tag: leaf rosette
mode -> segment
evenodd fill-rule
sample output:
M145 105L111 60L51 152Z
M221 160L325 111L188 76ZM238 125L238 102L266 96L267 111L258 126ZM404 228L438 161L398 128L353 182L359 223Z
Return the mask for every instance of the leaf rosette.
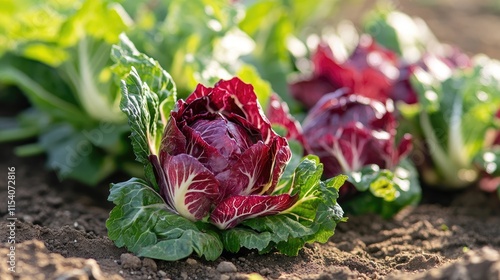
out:
M389 100L385 103L353 93L348 89L343 89L326 95L309 111L303 125L305 139L313 154L318 155L325 168L324 177L331 177L340 174L348 174L350 184L341 189L341 196L349 210L354 213L361 213L370 212L377 213L385 217L390 217L406 206L417 203L420 198L420 186L412 164L403 160L412 149L411 134L405 134L397 141L397 123L392 111L392 104Z
M188 256L194 252L208 260L214 260L225 250L236 253L242 247L257 249L261 253L277 250L288 255L296 255L306 242L325 242L333 235L336 224L345 220L342 209L336 202L338 191L347 177L342 175L321 182L323 167L316 156L304 157L291 172L284 172L292 155L287 139L277 134L262 109L252 86L236 78L218 81L213 88L200 85L184 100L175 101L175 86L170 76L152 59L138 52L126 37L122 35L120 44L113 48L112 57L116 63L114 70L122 79L122 109L128 116L132 132L131 139L137 159L144 164L146 180L134 178L128 181L112 185L109 200L116 204L107 222L110 237L119 247L124 246L138 255L167 260L177 260ZM292 123L288 120L281 125L289 129ZM279 106L275 110L285 110Z

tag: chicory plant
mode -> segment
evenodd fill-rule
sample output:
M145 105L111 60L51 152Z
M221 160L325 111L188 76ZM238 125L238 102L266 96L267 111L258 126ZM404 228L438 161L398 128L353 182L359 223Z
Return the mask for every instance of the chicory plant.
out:
M392 104L390 100L385 103L352 93L347 88L326 95L309 111L303 124L305 140L312 153L318 155L325 168L324 176L329 177L341 174L348 174L350 183L341 189L340 198L347 202L343 204L349 210L356 213L371 212L378 213L385 217L390 217L407 205L414 204L419 201L421 191L416 172L410 162L404 159L410 152L412 146L410 134L404 134L396 144L396 131L397 123L392 111Z
M390 98L393 88L399 77L399 58L391 51L380 46L369 35L365 35L360 38L358 45L346 61L339 61L330 46L324 42L319 44L316 51L311 59L313 66L313 72L310 77L306 77L291 84L290 89L291 95L307 108L310 109L326 94L341 88L349 88L354 92L361 95L384 102L386 99Z
M236 78L220 81L212 88L200 85L186 99L175 102L176 88L169 74L161 68L158 62L137 51L126 37L122 36L120 44L113 47L114 70L122 77L122 110L127 114L132 133L131 140L137 160L145 166L145 180L136 178L112 185L109 198L115 205L106 224L110 237L118 247L125 246L137 255L167 260L177 260L188 256L194 252L208 260L214 260L225 250L235 253L244 247L264 253L273 250L295 256L306 242L326 242L333 233L337 223L345 220L342 209L336 202L339 189L346 179L344 174L321 182L323 167L316 156L305 156L293 171L282 176L291 154L286 138L275 133L258 102L253 87Z

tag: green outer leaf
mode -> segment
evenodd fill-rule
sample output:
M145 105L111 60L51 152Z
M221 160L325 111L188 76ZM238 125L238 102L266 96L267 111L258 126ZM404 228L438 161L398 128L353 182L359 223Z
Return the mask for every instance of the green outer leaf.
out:
M488 174L492 175L493 176L500 176L500 146L495 146L494 148L487 150L481 152L481 153L477 154L475 158L474 157L474 162L478 168L479 168Z
M138 161L145 165L149 163L148 157L152 154L154 155L158 153L160 144L161 137L164 127L158 121L158 112L154 110L150 111L149 109L154 107L159 108L159 101L156 95L151 92L147 84L143 84L136 70L133 67L130 75L123 81L121 87L123 95L121 103L121 108L127 115L129 119L129 124L131 128L131 139L135 154Z
M102 150L97 147L82 133L75 130L70 124L62 123L61 124L53 125L46 127L44 133L40 136L39 143L48 154L47 164L50 168L56 170L60 179L70 178L75 179L90 186L96 186L98 182L109 176L112 172L116 170L117 163L111 154L103 154Z
M242 246L249 249L257 249L258 251L262 251L268 247L272 237L270 232L266 232L258 233L252 230L238 227L230 229L221 232L222 240L225 249L230 252L235 253L239 251Z
M214 260L220 256L223 246L217 233L205 228L201 231L194 223L178 215L167 210L166 204L160 196L141 179L133 178L128 181L112 185L108 199L116 205L111 212L106 224L109 236L119 248L125 246L132 252L142 256L166 260L177 260L187 257L195 251L199 256L203 256L208 260Z
M366 15L364 21L363 26L363 30L375 38L376 41L383 46L395 52L400 56L401 56L403 52L400 43L398 34L395 28L389 23L387 18L392 11L391 7L379 7Z
M417 171L411 162L407 160L404 160L396 167L394 172L387 170L379 170L377 166L367 166L355 175L351 175L348 181L354 185L360 193L343 204L346 211L357 215L367 213L375 213L380 215L385 218L389 218L396 214L405 207L411 205L415 205L420 201L421 195L421 190Z
M222 254L223 246L218 235L214 232L210 232L204 233L198 230L185 230L179 238L161 241L153 245L141 248L138 252L139 256L147 257L171 261L175 261L188 256L195 252L200 256L204 255L205 259L210 260L215 260Z
M115 63L112 70L122 79L121 88L123 96L120 106L123 112L127 114L131 131L131 139L134 152L137 160L145 166L146 176L153 184L155 180L148 157L158 153L164 128L168 120L170 112L175 107L176 95L176 90L174 82L168 73L162 69L158 62L139 52L123 33L118 45L113 46L111 57Z

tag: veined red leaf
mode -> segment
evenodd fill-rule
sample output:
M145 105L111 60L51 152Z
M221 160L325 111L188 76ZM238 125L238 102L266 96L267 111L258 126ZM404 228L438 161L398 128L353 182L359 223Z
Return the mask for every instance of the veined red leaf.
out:
M219 185L213 174L199 162L194 157L184 154L173 156L164 153L159 156L165 172L166 183L165 197L171 203L180 215L191 220L199 220L207 215L213 202L218 195L219 189Z
M266 216L278 214L292 206L295 202L297 198L286 194L274 196L256 195L244 196L238 195L229 197L218 204L211 214L210 218L211 222L221 229L226 229L231 228L246 219Z

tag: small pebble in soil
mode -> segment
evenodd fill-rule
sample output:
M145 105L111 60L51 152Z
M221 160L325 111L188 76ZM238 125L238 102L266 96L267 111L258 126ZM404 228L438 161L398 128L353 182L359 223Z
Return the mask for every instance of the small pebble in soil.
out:
M268 277L273 279L277 279L280 278L281 274L280 272L276 271L272 272Z
M188 276L187 272L183 271L181 273L181 278L183 279L187 279L188 277Z
M34 218L32 216L28 215L24 215L23 218L23 220L27 223L32 223L34 222Z
M190 265L196 265L197 263L197 261L195 259L189 258L187 260L186 258L186 263Z
M47 196L45 199L45 201L49 204L54 206L58 206L62 204L63 203L63 199L61 197L53 196Z
M157 270L157 266L156 262L152 259L148 258L144 258L142 262L142 265L146 268L154 272L158 271Z
M121 262L121 264L123 268L140 269L142 265L142 263L140 259L138 257L128 253L125 253L120 256Z
M229 280L231 277L228 275L224 274L220 276L220 280Z
M160 277L164 277L168 274L164 271L162 270L159 270L158 273L160 276Z
M221 273L230 273L237 272L237 270L236 266L232 263L227 261L224 261L220 263L219 264L217 267L217 271Z
M272 273L271 269L267 268L264 268L260 270L260 274L266 276L271 274Z

